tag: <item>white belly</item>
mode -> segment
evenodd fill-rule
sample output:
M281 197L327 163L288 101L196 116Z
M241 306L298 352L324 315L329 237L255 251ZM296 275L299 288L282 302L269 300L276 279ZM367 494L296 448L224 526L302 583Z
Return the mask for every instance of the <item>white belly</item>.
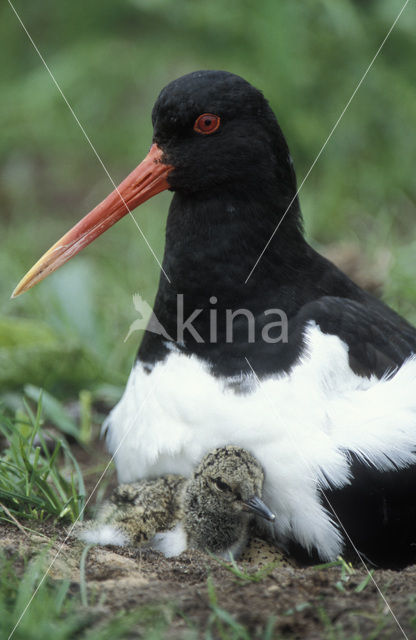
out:
M362 378L354 374L349 367L347 347L339 338L324 334L312 323L306 331L307 347L304 355L291 372L258 382L254 376L248 379L252 391L243 395L230 390L224 381L211 375L208 366L196 358L173 352L148 374L138 361L132 370L124 395L105 423L108 447L114 457L120 483L172 473L188 476L206 452L218 446L233 444L246 448L259 460L265 472L263 499L276 514L275 531L281 542L290 536L307 548L316 547L322 558L335 558L342 550L343 541L340 531L321 504L319 489L329 485L340 487L350 482L347 448L382 469L392 468L392 463L403 466L416 462L413 452L416 444L416 359L409 359L394 377L384 380Z

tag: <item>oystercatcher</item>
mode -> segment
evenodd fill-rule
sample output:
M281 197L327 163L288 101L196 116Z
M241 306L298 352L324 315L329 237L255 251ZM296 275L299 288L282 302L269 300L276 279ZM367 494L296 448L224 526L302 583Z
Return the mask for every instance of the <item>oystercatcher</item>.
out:
M31 287L64 263L134 207L164 189L174 191L167 224L163 267L153 312L161 331L150 328L145 333L124 394L105 424L109 449L114 455L121 483L168 473L191 474L194 466L211 448L231 444L243 447L256 456L265 471L264 499L276 515L275 534L295 553L332 560L350 543L377 565L400 566L415 559L416 547L416 360L416 330L392 310L360 288L308 245L304 238L293 163L284 136L264 95L239 76L223 71L198 71L177 79L162 90L152 112L154 135L149 155L114 191L45 254L18 285L15 295Z
M229 553L238 558L244 550L249 537L249 526L254 514L269 521L274 521L275 516L260 498L264 477L262 468L251 454L239 447L227 446L212 451L205 455L188 480L181 476L169 475L154 480L120 485L114 491L109 502L103 504L96 521L83 524L78 537L88 543L118 545L139 545L148 544L153 548L160 550L168 557L178 555L188 547L211 552L229 559Z

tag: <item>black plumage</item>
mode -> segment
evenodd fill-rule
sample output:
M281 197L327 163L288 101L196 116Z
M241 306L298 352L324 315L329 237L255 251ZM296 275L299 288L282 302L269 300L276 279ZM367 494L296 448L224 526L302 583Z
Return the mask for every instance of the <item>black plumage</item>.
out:
M179 78L162 90L153 110L154 140L163 151L165 161L174 167L168 181L174 193L168 217L163 267L171 282L162 275L153 311L170 336L177 336L177 295L182 293L185 319L197 309L202 310L192 323L198 337L187 331L179 347L208 361L217 375L232 376L249 371L248 359L259 377L290 370L302 351L306 322L315 321L323 332L337 335L349 346L351 367L360 374L381 376L401 365L416 349L416 330L392 310L359 287L331 263L311 248L303 237L301 212L296 194L296 177L287 144L274 115L262 94L243 79L227 72L201 71ZM281 309L288 317L289 341L269 344L262 339L262 330L270 320L263 312L268 309ZM163 337L148 332L144 337L138 355L141 361L152 364L168 354ZM226 310L248 309L256 319L254 341L249 342L246 317L234 322L233 342L227 342L225 324ZM222 124L213 134L203 136L194 131L192 125L200 113L218 113ZM218 327L215 343L210 338L210 312L214 307L217 313ZM283 217L283 221L247 282L247 277ZM214 295L215 305L208 301Z

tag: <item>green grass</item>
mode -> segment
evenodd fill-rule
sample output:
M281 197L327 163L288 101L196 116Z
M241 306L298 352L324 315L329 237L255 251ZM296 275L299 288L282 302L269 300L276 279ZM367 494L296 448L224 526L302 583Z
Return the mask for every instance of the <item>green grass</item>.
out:
M209 603L211 613L208 620L205 632L205 636L206 640L214 640L219 637L222 640L252 640L254 637L262 640L271 640L275 637L273 633L276 620L274 616L270 616L264 625L262 629L258 629L255 636L253 636L247 627L237 621L235 617L232 613L226 610L219 605L217 591L212 578L209 576L207 580L207 587Z
M47 638L54 638L58 640L65 640L76 637L77 633L85 627L86 621L86 614L79 615L76 601L68 598L69 580L54 584L47 579L40 587L27 612L23 617L13 636L17 640L43 640ZM7 638L12 631L42 577L44 569L44 564L40 558L28 564L23 575L18 577L12 559L1 556L0 561L0 629L2 638Z
M260 582L272 572L277 567L281 564L279 560L269 563L257 570L246 570L240 566L239 566L234 557L230 554L230 561L224 561L212 554L210 554L213 559L224 568L235 576L240 582L253 582L255 583Z
M378 615L371 615L366 613L365 610L355 610L354 614L356 630L351 635L351 631L345 631L342 623L332 622L325 610L324 606L319 606L316 611L323 627L322 633L324 640L378 640L382 631L387 627L386 617L380 606L380 611ZM359 630L360 622L364 617L372 623L372 630L364 636Z
M314 566L315 570L327 569L335 567L340 567L340 578L334 584L336 589L341 592L346 592L348 589L348 584L353 576L358 572L353 567L351 563L347 562L340 556L334 561ZM360 593L364 591L369 584L371 584L374 570L369 570L366 576L352 589L356 593Z
M166 607L143 607L130 611L120 611L113 616L103 615L103 603L95 603L89 607L83 606L79 594L71 585L69 580L54 581L49 578L43 579L45 568L45 560L41 555L27 563L24 569L17 572L15 566L16 558L0 554L0 637L6 639L16 626L13 636L14 640L43 640L51 638L58 640L119 640L138 636L139 630L146 639L160 640L169 622L169 614ZM23 616L22 615L36 589L36 594Z
M26 412L19 415L19 419L12 420L4 414L0 414L0 431L7 441L7 445L0 454L0 507L2 511L1 519L10 520L10 514L14 515L17 520L21 519L44 520L48 519L74 521L81 516L85 498L85 491L82 474L68 444L63 438L56 439L53 451L50 452L41 430L42 404L40 400L36 415L32 413L29 405L25 402Z

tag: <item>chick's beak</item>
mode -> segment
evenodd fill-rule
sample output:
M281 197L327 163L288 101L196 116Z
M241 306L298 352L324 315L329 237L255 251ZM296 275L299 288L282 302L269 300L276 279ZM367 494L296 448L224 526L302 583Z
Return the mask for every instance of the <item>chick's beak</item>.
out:
M18 296L42 280L74 256L125 215L156 194L170 187L167 178L169 173L174 167L163 162L163 151L154 143L147 156L114 191L80 221L46 252L22 279L13 292L12 297Z
M251 512L271 522L275 521L275 515L263 501L257 496L254 496L243 502L243 509Z

